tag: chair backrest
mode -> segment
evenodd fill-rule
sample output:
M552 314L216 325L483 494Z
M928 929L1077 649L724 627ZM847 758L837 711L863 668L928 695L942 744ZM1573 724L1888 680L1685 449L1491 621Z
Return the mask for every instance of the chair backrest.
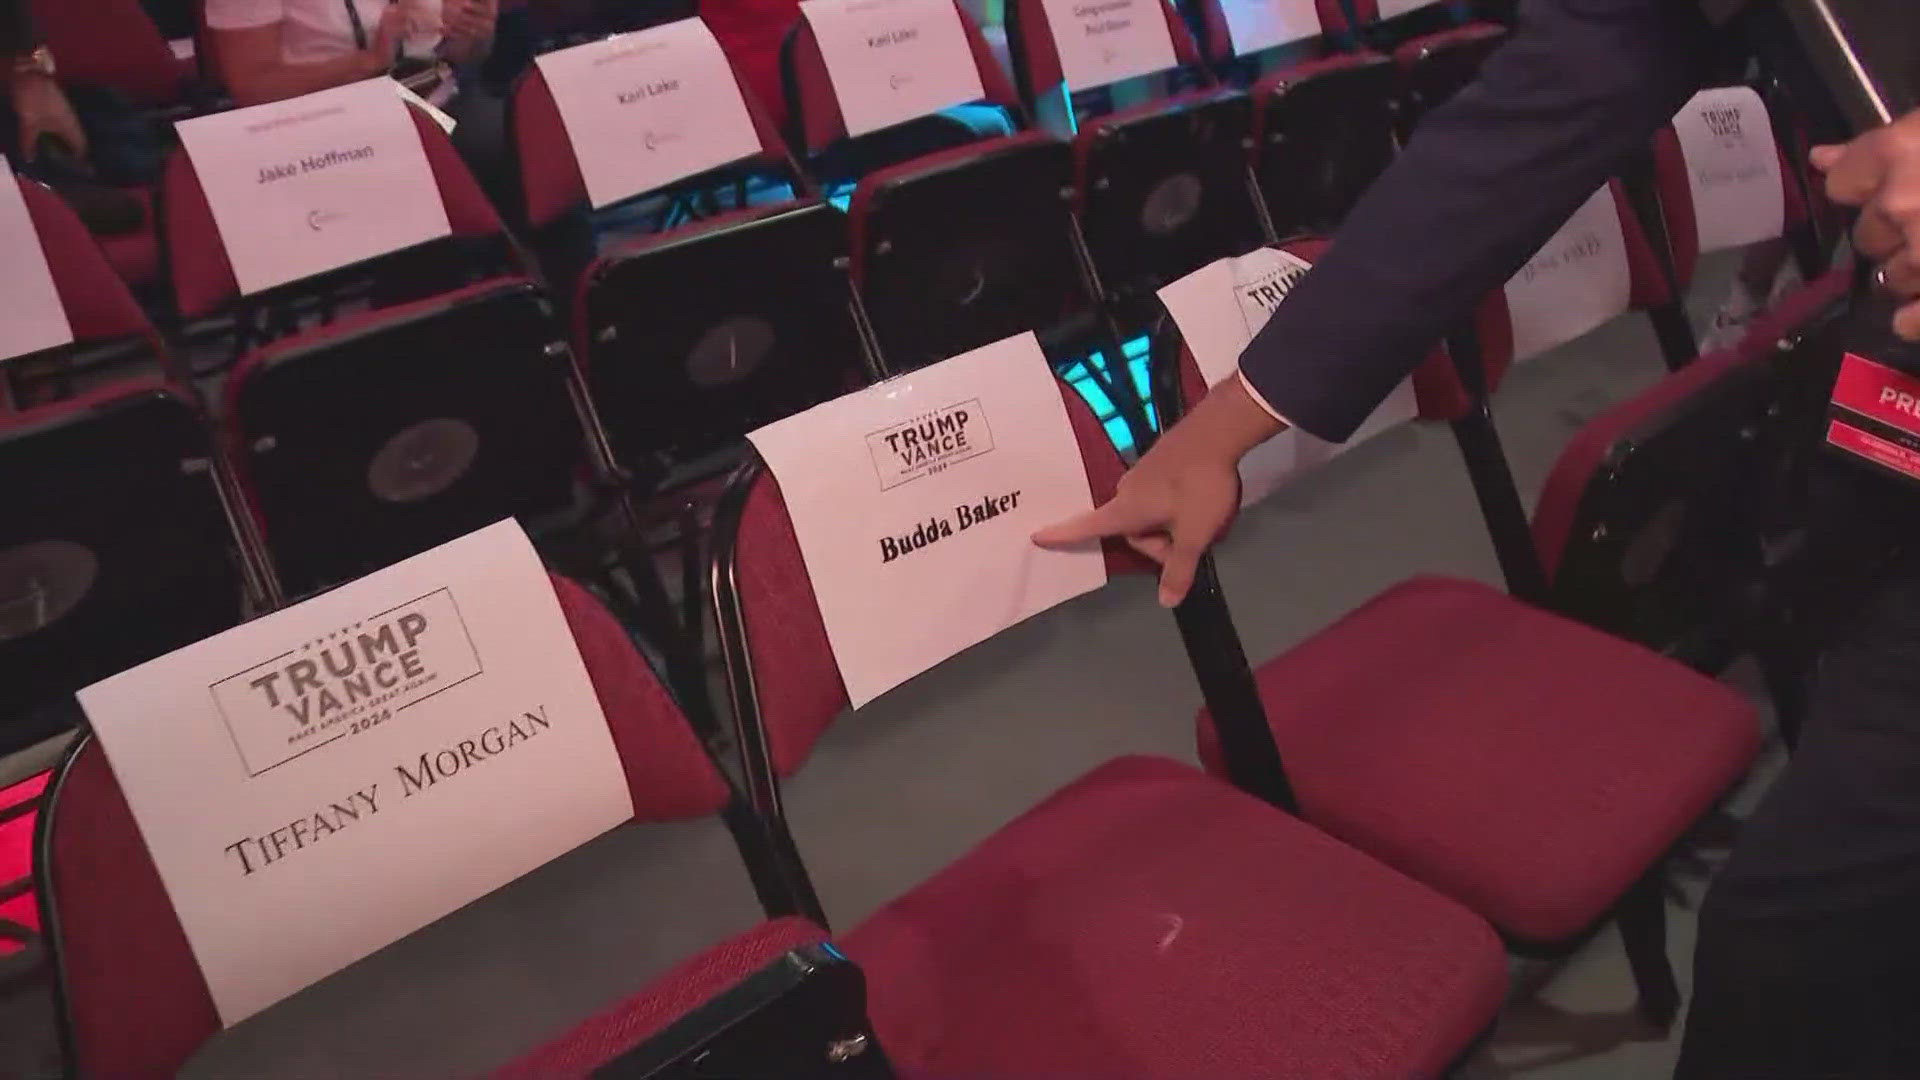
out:
M1690 283L1703 253L1689 165L1680 137L1670 125L1656 133L1653 146L1654 178L1662 220L1678 280ZM1814 172L1800 148L1803 141L1794 137L1782 138L1784 122L1771 114L1781 177L1783 218L1780 237L1811 225L1814 212L1809 206L1808 194L1824 191L1824 181Z
M178 103L196 71L192 63L175 57L165 38L138 0L29 0L36 29L57 57L61 81L116 90L137 105L151 107Z
M1006 24L1017 86L1028 109L1033 110L1041 97L1055 91L1064 81L1062 64L1054 34L1042 0L1012 0L1006 6ZM1153 0L1160 9L1173 44L1177 67L1193 70L1204 84L1212 84L1212 77L1205 67L1200 49L1184 21L1169 2Z
M161 186L163 240L178 313L187 320L211 315L239 297L238 285L206 195L192 163L183 149L174 151L167 163ZM502 239L506 233L501 219L442 129L418 109L409 109L446 211L453 239ZM356 273L367 270L387 259L401 260L411 253L401 252L349 268ZM283 288L299 291L305 284L297 282Z
M77 744L57 774L41 824L38 871L42 909L48 919L70 1070L84 1076L169 1076L221 1028L215 1007L127 802L98 744L88 737ZM623 629L597 600L569 580L554 578L554 588L579 648L627 776L637 822L672 821L718 813L732 797L728 785Z
M1555 608L1605 629L1660 649L1696 630L1703 621L1736 622L1742 618L1747 587L1772 568L1763 547L1775 531L1791 532L1776 519L1792 503L1773 488L1792 472L1782 468L1781 455L1800 453L1802 418L1787 415L1778 344L1836 307L1847 295L1851 276L1842 270L1803 287L1757 323L1739 345L1703 357L1584 425L1563 450L1547 480L1533 519L1533 538L1550 577Z
M857 186L849 205L851 268L868 313L884 369L897 374L1024 331L1046 332L1062 323L1092 313L1097 302L1075 248L1070 200L1073 170L1071 147L1047 136L1031 132L927 155L868 175Z
M1422 116L1443 104L1475 79L1485 61L1509 36L1506 27L1490 22L1475 22L1436 33L1420 35L1402 43L1393 50L1393 59L1402 72L1405 88L1405 106L1402 116L1402 131L1409 135Z
M1254 88L1254 171L1275 232L1281 238L1305 234L1334 232L1370 185L1389 167L1398 151L1399 74L1391 60L1373 52L1339 54L1280 70L1260 80Z
M748 432L865 384L873 374L845 268L846 226L844 214L824 202L812 201L743 210L619 246L592 264L574 298L574 343L618 461L630 469L689 462L742 442Z
M786 776L799 769L820 737L849 702L778 482L757 463L737 476L717 525L712 564L713 598L724 638L736 720L767 750L766 761L775 775ZM1094 503L1110 500L1125 467L1093 413L1064 383L1060 387L1085 466ZM1123 544L1110 541L1104 548L1109 574L1150 570L1153 566Z
M848 137L846 123L822 51L809 22L802 16L791 24L782 49L781 69L788 111L789 141L804 158L828 151ZM1019 98L976 23L957 0L954 4L977 69L985 103L1018 111Z
M1665 264L1641 220L1634 211L1622 182L1616 179L1609 182L1608 187L1621 230L1629 286L1626 307L1621 311L1607 313L1608 317L1629 312L1649 312L1670 307L1687 291L1692 267L1676 268L1675 278L1670 281ZM1526 314L1512 310L1505 295L1500 295L1500 309L1509 322L1504 337L1512 346L1524 335L1515 335L1514 323ZM1519 343L1515 346L1527 353L1515 358L1524 360L1580 336L1575 334L1556 341ZM1550 247L1561 238L1557 235Z
M213 447L199 411L183 394L156 378L105 386L78 397L0 418L0 489L6 492L7 512L0 516L0 752L49 733L24 716L97 680L238 623L246 603L234 536L218 486Z
M43 186L23 178L13 178L18 183L76 344L84 346L134 340L171 370L172 357L139 304L79 218L62 199Z
M800 16L798 0L700 0L698 14L706 22L743 77L746 87L781 132L786 132L795 104L788 100L783 83L781 53L790 28Z
M586 206L589 197L572 143L546 79L537 65L531 65L516 83L509 103L509 127L518 167L524 222L535 229L545 227ZM758 156L737 165L797 173L774 121L764 113L736 63L734 72L761 144Z
M575 408L572 358L544 294L525 279L503 277L423 300L349 316L266 345L244 356L227 380L223 431L283 588L295 595L350 579L512 515L533 521L571 506L575 482L593 461L585 422Z

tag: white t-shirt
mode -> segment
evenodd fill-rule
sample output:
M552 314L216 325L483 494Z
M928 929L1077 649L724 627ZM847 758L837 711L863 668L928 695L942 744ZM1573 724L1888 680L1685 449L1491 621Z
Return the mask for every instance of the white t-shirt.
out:
M213 30L245 30L282 23L282 60L287 63L309 63L333 59L359 49L346 6L352 2L370 41L390 0L205 0L205 24ZM440 37L438 29L407 37L404 52L410 57L429 58ZM442 0L401 0L425 22L436 27L439 22Z

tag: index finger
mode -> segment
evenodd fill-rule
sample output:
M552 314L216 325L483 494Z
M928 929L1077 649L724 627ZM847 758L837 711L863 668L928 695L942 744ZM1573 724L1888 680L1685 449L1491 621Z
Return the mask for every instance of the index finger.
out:
M1838 155L1822 154L1815 159L1816 166L1825 161L1826 189L1829 197L1842 205L1857 206L1865 204L1883 185L1889 165L1882 132L1876 131L1863 136L1841 148Z
M1045 548L1068 547L1111 536L1131 535L1156 530L1165 523L1163 518L1131 504L1123 498L1117 497L1095 509L1043 528L1032 534L1032 543Z

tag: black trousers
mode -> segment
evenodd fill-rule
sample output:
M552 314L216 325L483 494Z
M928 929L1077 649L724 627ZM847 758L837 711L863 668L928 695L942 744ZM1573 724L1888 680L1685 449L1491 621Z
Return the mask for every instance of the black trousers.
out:
M1702 908L1693 994L1677 1080L1906 1080L1920 1077L1920 558L1904 554L1851 597L1820 660L1811 713L1789 768L1744 827L1731 859L1711 887ZM1920 493L1879 488L1829 505L1818 527L1844 534L1830 548L1877 538L1901 547L1916 525ZM1831 589L1844 595L1854 583L1834 581Z

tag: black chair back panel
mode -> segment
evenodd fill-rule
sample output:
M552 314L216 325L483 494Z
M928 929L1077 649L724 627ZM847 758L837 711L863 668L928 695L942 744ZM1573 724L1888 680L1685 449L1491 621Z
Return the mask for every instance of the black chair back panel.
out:
M661 244L604 262L588 288L588 382L619 461L633 469L645 462L684 463L739 444L750 431L844 393L867 378L866 364L843 261L846 254L845 215L827 204L813 205Z
M1398 73L1391 62L1383 58L1367 64L1331 72L1300 83L1267 100L1256 159L1256 176L1279 237L1332 234L1372 183L1390 166L1399 148L1396 134Z
M0 486L7 510L0 514L0 751L15 748L7 725L24 713L108 676L239 623L244 607L243 580L233 553L235 542L215 486L210 438L196 409L168 392L154 391L0 436Z
M279 353L243 382L232 409L250 491L284 587L293 596L356 577L508 516L533 517L568 507L585 461L585 441L570 394L568 366L547 303L533 287L516 283Z
M1030 142L888 183L873 194L867 221L861 290L883 362L891 373L914 369L1022 332L1045 330L1095 308L1075 247L1070 201L1071 149L1063 143Z
M1243 92L1225 92L1203 102L1127 119L1090 121L1097 131L1084 177L1082 223L1094 266L1107 292L1126 297L1142 297L1216 259L1250 250L1265 241L1249 187L1245 143L1251 128L1251 101Z

